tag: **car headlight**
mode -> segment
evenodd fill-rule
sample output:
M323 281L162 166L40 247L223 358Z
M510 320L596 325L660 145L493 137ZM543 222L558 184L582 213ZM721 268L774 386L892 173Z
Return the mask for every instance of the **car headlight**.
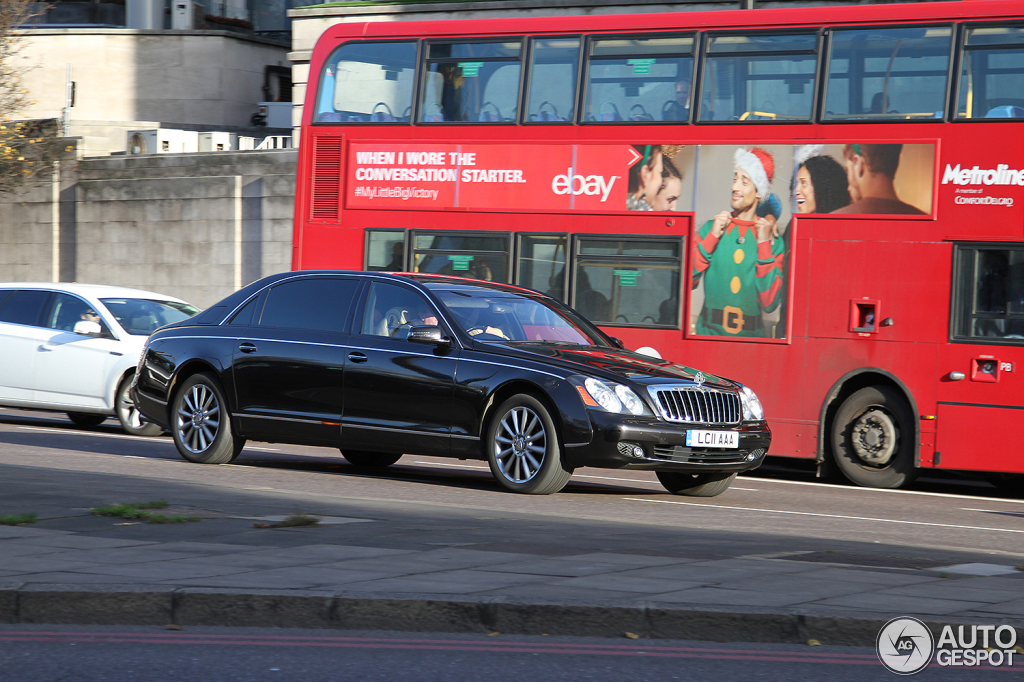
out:
M577 384L577 388L586 405L594 407L600 407L608 412L619 413L628 413L638 415L645 413L645 407L643 402L636 393L626 386L602 381L592 378L586 378L581 385Z
M747 421L759 421L764 420L764 408L754 392L746 386L741 387L740 395L743 411L743 419Z

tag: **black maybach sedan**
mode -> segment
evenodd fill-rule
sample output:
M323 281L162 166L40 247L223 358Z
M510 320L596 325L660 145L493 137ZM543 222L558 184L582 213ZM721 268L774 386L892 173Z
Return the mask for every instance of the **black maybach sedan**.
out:
M135 400L144 416L170 430L180 454L191 462L218 464L233 461L248 440L338 447L351 464L364 467L389 467L405 453L486 460L496 480L509 491L546 495L562 489L577 466L652 470L670 493L708 497L724 492L738 473L760 466L772 436L755 393L738 383L631 351L554 298L515 286L446 276L328 271L299 271L274 275L249 285L195 317L162 328L151 336L136 371Z

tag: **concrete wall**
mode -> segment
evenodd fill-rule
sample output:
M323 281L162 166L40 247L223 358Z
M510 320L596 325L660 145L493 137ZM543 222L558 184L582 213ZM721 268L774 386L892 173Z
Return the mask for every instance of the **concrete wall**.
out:
M215 129L247 127L259 101L263 101L264 66L288 66L287 47L280 42L223 31L151 31L113 28L101 29L62 29L40 28L21 32L23 43L17 62L23 73L22 82L34 102L24 113L24 118L61 118L64 105L67 64L72 65L72 78L76 83L76 104L70 111L70 135L83 137L79 150L86 156L125 150L125 129L153 127L177 127Z
M75 281L129 286L175 295L204 308L259 277L290 269L296 157L294 149L261 152L174 154L95 158L64 165L59 185L36 187L0 197L0 281Z

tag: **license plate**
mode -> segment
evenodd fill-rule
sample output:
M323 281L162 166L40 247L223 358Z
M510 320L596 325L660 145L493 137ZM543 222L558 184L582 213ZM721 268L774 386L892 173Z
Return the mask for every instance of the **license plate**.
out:
M694 430L688 430L686 437L686 446L691 447L714 448L738 448L739 444L739 433L734 431Z

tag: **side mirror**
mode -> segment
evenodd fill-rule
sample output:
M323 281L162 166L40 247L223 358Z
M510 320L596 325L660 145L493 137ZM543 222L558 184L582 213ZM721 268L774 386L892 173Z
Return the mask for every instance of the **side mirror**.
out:
M450 339L446 338L441 328L437 326L417 326L409 329L407 340L411 342L427 344L446 347L450 344Z

